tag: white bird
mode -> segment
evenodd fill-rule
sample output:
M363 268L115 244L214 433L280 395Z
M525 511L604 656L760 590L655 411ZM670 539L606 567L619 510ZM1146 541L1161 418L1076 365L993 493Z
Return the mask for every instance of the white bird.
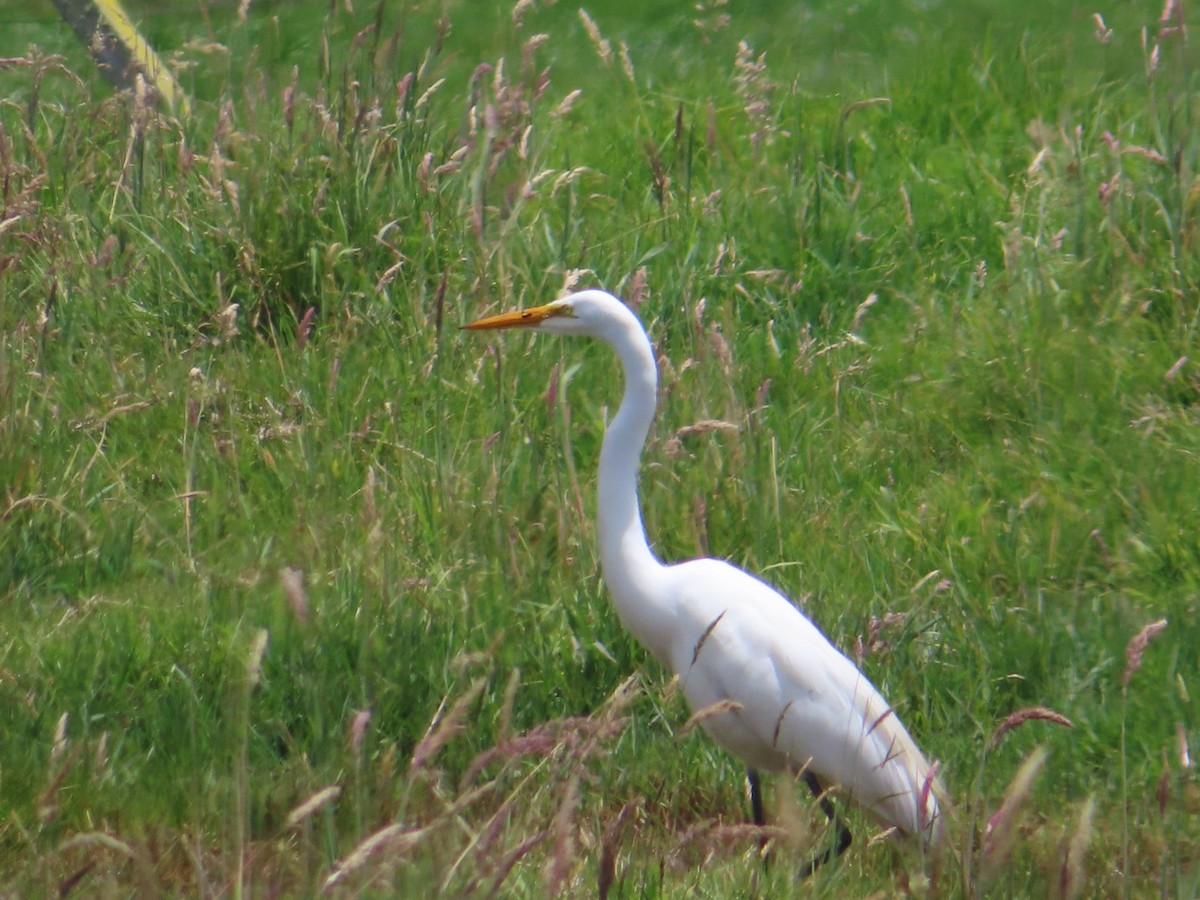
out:
M615 350L624 369L625 395L601 445L598 478L598 534L601 568L621 623L674 675L691 708L716 743L746 763L755 822L764 824L758 771L782 771L801 775L839 831L836 845L807 865L806 873L849 846L850 833L837 819L825 792L836 788L837 795L860 806L881 822L929 847L940 837L942 790L931 767L890 706L853 662L839 652L799 609L768 584L726 562L706 557L669 565L661 563L648 544L640 509L637 479L641 455L656 409L657 369L650 340L635 313L617 298L601 290L584 290L545 305L479 319L464 327L475 330L522 327L545 333L599 338Z

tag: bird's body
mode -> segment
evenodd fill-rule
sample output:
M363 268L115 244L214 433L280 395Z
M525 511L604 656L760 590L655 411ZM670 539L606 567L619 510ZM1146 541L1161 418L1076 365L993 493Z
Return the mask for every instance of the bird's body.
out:
M674 636L666 640L660 652L650 640L645 643L666 668L679 676L680 687L693 710L713 709L725 702L729 709L704 718L703 725L713 739L755 771L810 771L822 786L837 787L842 795L869 811L875 818L910 835L925 835L938 809L929 766L904 727L872 684L801 612L771 587L725 561L700 559L664 568L661 585L674 603Z
M811 787L833 788L885 824L930 845L940 833L939 788L930 765L890 707L862 672L827 640L811 621L774 588L727 562L705 558L664 566L651 551L644 531L637 491L639 459L656 409L657 371L650 342L637 316L618 299L602 291L583 291L541 307L479 320L468 328L531 327L543 332L594 337L607 342L619 355L625 375L625 394L601 447L597 510L601 568L621 622L678 680L687 701L715 742L745 762L752 774L757 770L804 772Z

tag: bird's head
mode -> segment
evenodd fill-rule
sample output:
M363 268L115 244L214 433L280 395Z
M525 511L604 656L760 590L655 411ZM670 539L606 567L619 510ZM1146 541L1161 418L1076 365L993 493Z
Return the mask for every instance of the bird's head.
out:
M556 300L544 305L499 314L479 319L462 327L471 330L483 330L517 328L528 328L542 333L605 338L611 334L612 329L626 325L636 318L630 309L619 299L601 290L584 290Z

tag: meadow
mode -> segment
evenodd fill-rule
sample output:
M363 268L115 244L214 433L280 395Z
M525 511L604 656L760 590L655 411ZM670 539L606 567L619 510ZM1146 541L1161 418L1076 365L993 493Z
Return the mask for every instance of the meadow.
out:
M1113 9L1026 0L795 2L377 2L127 5L193 99L189 116L159 108L146 94L114 94L52 10L0 0L0 893L6 896L822 896L1200 896L1200 787L1191 748L1200 739L1200 233L1198 67L1184 3L1122 0ZM605 424L619 400L619 369L606 347L520 333L470 334L458 327L481 314L546 302L571 287L604 286L637 308L660 355L660 409L640 478L648 535L664 560L719 555L761 575L795 600L881 689L940 772L955 803L945 847L925 856L850 812L854 846L800 885L793 871L829 834L801 785L770 781L771 865L748 818L741 766L706 739L668 678L620 628L598 573L593 475Z

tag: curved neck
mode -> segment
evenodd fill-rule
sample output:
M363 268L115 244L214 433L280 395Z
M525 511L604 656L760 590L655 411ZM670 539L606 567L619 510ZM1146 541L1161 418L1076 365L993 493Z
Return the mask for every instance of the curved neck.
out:
M625 379L624 395L618 411L606 432L601 449L598 478L598 537L602 571L618 607L641 602L639 586L645 583L638 577L661 566L648 545L639 504L637 478L641 455L655 412L657 389L657 369L650 343L635 317L631 313L629 324L617 333L604 336L620 357Z

